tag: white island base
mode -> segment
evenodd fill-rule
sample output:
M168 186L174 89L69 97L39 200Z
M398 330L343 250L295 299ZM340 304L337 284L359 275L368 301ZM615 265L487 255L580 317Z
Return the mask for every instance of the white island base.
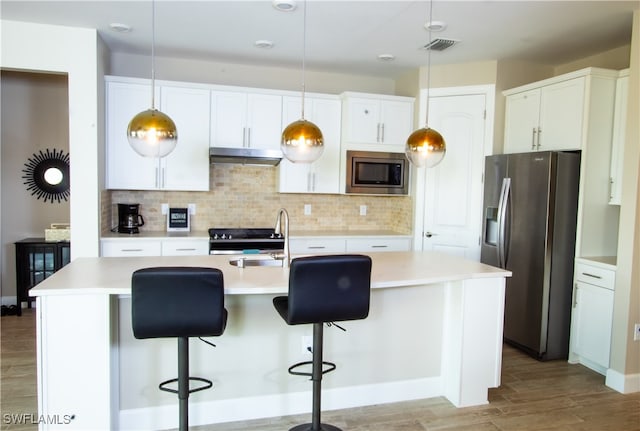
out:
M38 404L41 429L103 429L144 430L177 428L178 396L157 390L159 382L177 376L177 342L173 339L135 340L130 321L130 277L135 269L153 266L215 266L224 271L228 323L224 335L207 339L218 346L214 348L194 338L190 343L190 374L213 380L214 388L190 395L190 422L191 426L311 412L311 382L305 377L288 375L287 368L294 363L312 358L303 350L312 332L311 325L287 326L272 306L272 297L287 293L288 269L268 267L235 268L228 264L229 257L205 256L197 257L111 258L79 258L30 291L37 298ZM347 332L333 327L325 329L324 358L337 364L337 370L324 376L321 409L327 410L442 396L458 407L487 404L488 389L500 385L505 277L511 273L478 263L429 252L370 253L373 260L371 309L368 319L341 323Z

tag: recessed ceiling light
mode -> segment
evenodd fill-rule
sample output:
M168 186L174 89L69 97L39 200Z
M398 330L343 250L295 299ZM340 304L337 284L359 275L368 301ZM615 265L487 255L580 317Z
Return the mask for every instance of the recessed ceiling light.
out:
M279 11L288 12L290 12L296 9L297 5L295 0L273 0L272 3L273 7Z
M110 26L111 30L121 33L126 33L131 32L132 28L129 25L121 23L111 23Z
M395 56L391 54L380 54L379 56L378 54L378 59L382 61L393 61L395 58Z
M254 42L254 46L255 46L258 48L267 49L272 48L274 44L272 41L268 40L258 40Z
M447 24L445 22L441 21L431 21L424 24L425 29L426 29L433 32L439 32L444 30L447 28Z

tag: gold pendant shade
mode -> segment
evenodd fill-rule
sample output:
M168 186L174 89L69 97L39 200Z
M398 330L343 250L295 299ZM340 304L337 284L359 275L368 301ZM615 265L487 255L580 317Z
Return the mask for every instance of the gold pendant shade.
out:
M429 168L434 167L442 161L446 152L446 144L441 134L435 130L428 127L424 127L413 132L407 140L406 147L406 155L410 162L418 167L425 166Z
M286 127L282 133L281 148L284 156L289 160L295 163L310 163L316 160L322 155L324 148L324 140L321 130L313 123L304 119L293 122Z
M138 113L130 122L127 129L127 137L130 144L134 151L140 155L146 157L164 157L173 151L176 146L178 137L176 125L170 117L154 108Z

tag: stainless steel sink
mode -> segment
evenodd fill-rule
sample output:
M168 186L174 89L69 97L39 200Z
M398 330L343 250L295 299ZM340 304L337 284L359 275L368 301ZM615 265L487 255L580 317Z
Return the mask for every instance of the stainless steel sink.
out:
M282 267L283 265L284 259L277 257L273 257L254 258L246 257L242 257L230 260L229 264L233 266L237 266L239 268L251 267L266 266L277 266Z

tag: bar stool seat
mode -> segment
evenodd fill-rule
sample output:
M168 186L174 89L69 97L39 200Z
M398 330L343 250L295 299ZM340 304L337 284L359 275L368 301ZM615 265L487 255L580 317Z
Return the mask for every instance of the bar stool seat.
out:
M342 255L321 255L293 259L290 266L288 296L281 296L273 299L274 307L288 325L313 324L313 346L312 350L313 360L298 363L289 367L289 374L310 376L313 384L312 422L293 427L290 431L341 431L339 427L321 423L321 387L322 375L336 369L335 363L323 361L323 325L341 321L365 319L369 314L370 298L371 258L363 255L346 254ZM312 368L310 373L297 371L298 367L311 364Z
M159 338L178 338L178 377L160 383L158 389L178 394L179 402L179 431L188 431L188 398L190 393L207 389L212 387L212 382L204 377L189 377L189 337L219 336L223 334L227 320L227 312L224 306L224 284L222 271L214 268L186 267L155 267L136 270L132 276L132 324L134 336L138 339ZM190 381L201 382L200 386L190 389ZM167 386L175 382L179 383L177 390Z

